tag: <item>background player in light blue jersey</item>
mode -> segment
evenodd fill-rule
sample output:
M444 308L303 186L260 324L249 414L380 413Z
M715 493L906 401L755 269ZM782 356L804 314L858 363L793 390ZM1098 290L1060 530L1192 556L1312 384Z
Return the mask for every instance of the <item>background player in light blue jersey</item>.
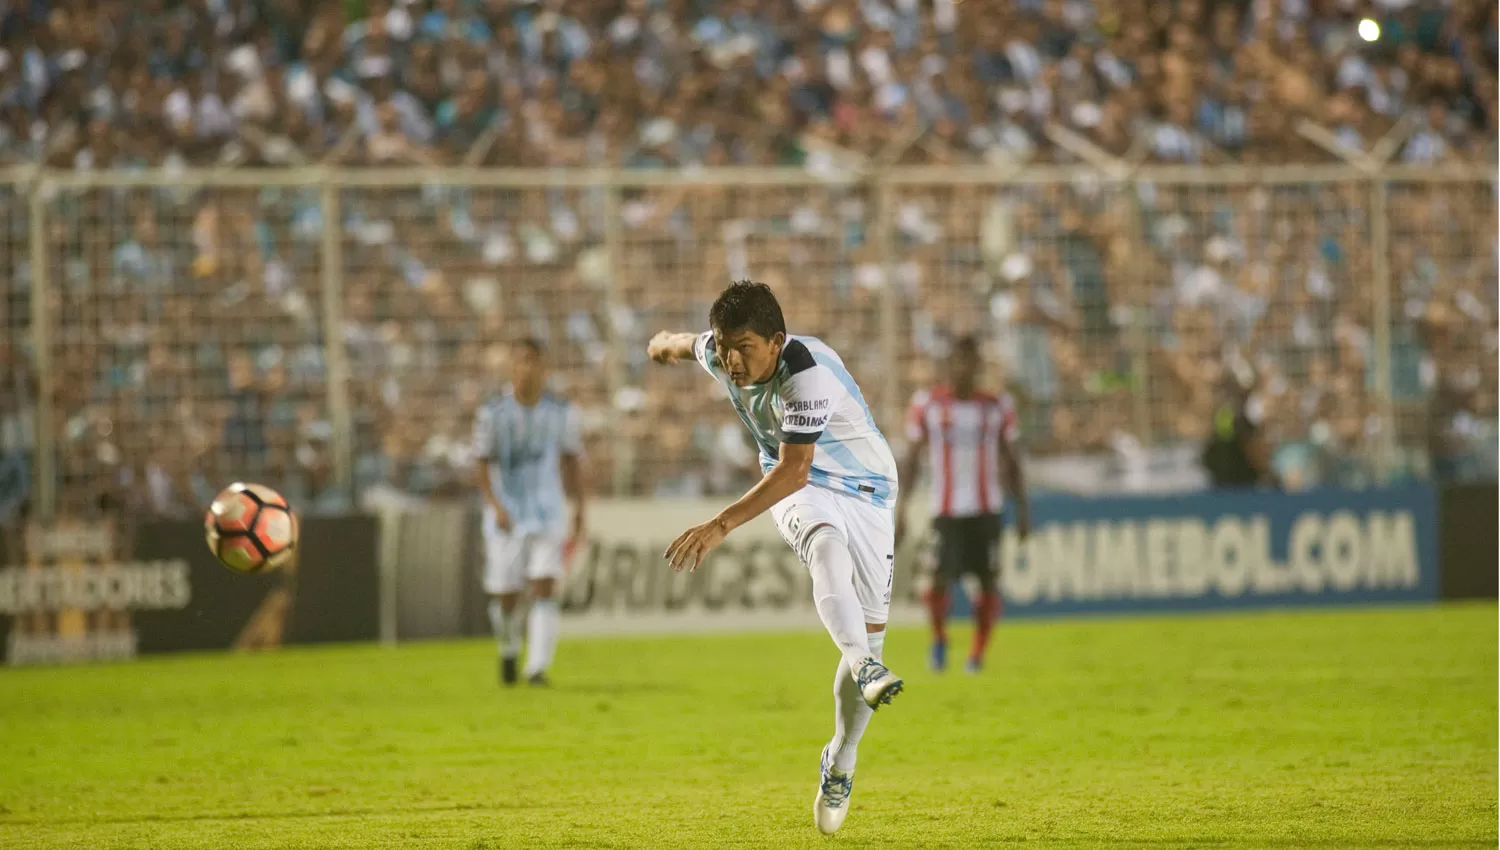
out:
M484 500L485 590L490 595L489 614L500 652L500 678L505 685L515 684L523 621L520 610L523 591L530 590L531 606L525 621L527 653L525 675L532 685L545 685L558 640L560 621L559 584L563 575L565 550L583 541L585 504L580 427L576 409L565 399L544 390L545 371L539 342L527 340L512 344L510 355L510 383L497 398L482 406L476 416L474 442L479 469L478 482Z
M732 284L720 294L710 310L710 331L702 334L660 332L649 342L648 353L659 364L693 358L726 389L731 402L758 445L764 478L710 521L686 530L665 553L674 570L694 569L732 530L769 510L782 536L810 571L816 610L841 653L835 676L836 727L833 738L823 751L814 810L816 826L825 834L838 830L847 814L858 743L876 706L890 702L904 686L881 662L890 598L894 552L894 503L897 492L896 462L859 389L837 353L814 337L788 336L780 305L767 285L745 281Z

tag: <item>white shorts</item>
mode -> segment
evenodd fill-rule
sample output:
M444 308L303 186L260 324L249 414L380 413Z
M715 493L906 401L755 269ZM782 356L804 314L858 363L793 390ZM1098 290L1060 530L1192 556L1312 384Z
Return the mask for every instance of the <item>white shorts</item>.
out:
M484 524L485 566L483 581L485 592L492 595L514 593L524 590L529 579L563 579L563 539L561 535L533 530L505 532L497 528L492 514L486 509L482 520Z
M841 533L847 543L854 565L854 586L867 623L882 624L887 622L892 588L895 541L893 508L878 507L854 497L816 486L806 486L772 507L771 514L783 538L794 550L803 564L807 564L807 546L814 531L821 526L829 526Z

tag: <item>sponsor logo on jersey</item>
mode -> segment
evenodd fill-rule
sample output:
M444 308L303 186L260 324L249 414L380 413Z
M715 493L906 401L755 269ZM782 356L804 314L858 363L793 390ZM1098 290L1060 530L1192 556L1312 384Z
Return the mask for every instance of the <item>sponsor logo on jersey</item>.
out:
M787 410L795 412L806 412L829 409L830 403L830 399L817 399L819 400L798 401L794 401L787 404Z

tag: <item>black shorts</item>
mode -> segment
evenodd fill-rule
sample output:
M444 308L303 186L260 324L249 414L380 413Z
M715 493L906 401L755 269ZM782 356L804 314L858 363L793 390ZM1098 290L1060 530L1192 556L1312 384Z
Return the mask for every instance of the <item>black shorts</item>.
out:
M966 573L974 574L984 589L994 589L997 575L997 545L1003 526L1002 517L998 513L970 517L937 517L932 521L937 540L936 578L945 585L953 583Z

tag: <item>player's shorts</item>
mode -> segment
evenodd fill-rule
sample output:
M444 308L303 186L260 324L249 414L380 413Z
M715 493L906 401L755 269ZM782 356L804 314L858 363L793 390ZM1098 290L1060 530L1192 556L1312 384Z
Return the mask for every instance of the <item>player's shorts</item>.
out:
M888 507L878 507L854 497L816 486L807 486L772 507L771 514L782 537L797 554L805 566L808 562L807 547L815 530L822 526L830 526L844 536L853 560L855 589L867 623L882 624L887 622L892 590L894 555L894 510Z
M564 537L559 534L533 530L506 532L496 526L493 513L486 508L482 518L485 550L484 591L493 595L519 592L525 589L528 581L540 579L562 579L564 575L563 562Z
M991 590L997 585L996 549L1003 527L1002 517L996 513L967 517L935 517L932 522L937 541L935 580L944 585L950 585L966 573L974 574L984 589Z

